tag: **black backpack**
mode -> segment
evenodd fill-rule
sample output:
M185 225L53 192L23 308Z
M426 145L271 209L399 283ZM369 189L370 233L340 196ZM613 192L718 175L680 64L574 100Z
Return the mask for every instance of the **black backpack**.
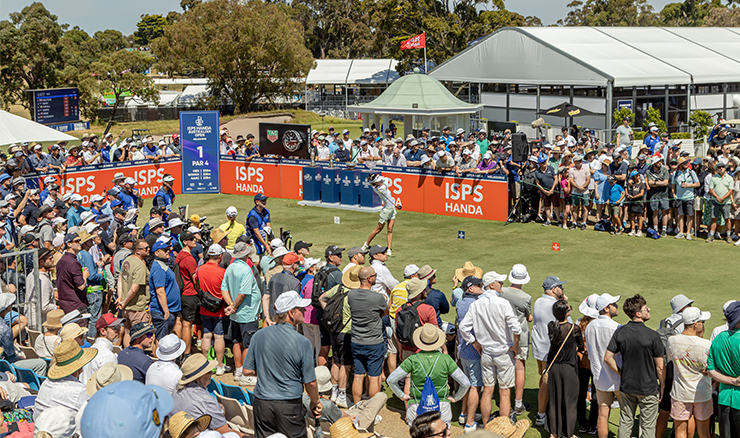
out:
M410 346L413 346L413 332L422 325L417 307L422 303L422 301L418 301L412 304L410 303L406 303L396 312L396 335L400 343Z
M337 267L331 264L327 264L326 266L321 269L315 274L314 279L312 293L311 298L311 302L312 306L316 309L322 309L319 299L322 294L327 291L327 284L329 275L334 271L338 271Z
M344 319L344 302L350 290L345 290L343 285L339 283L337 292L328 300L323 310L322 323L327 330L332 333L339 333L345 328Z

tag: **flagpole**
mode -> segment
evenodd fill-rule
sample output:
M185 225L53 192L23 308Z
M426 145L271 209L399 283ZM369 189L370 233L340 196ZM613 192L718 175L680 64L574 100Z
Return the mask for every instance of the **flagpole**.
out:
M427 71L428 67L427 64L426 47L426 42L424 45L424 56L425 74L429 73ZM423 32L424 36L425 38L425 32Z

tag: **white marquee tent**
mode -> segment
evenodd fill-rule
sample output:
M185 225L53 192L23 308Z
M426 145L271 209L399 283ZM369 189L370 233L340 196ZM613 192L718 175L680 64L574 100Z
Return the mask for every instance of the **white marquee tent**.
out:
M0 111L0 145L25 142L44 142L73 141L78 140L77 138L22 117L10 113L5 111Z
M310 70L306 79L306 85L337 85L360 84L387 84L392 82L400 77L398 73L395 69L397 61L392 59L318 59L316 62L316 67Z

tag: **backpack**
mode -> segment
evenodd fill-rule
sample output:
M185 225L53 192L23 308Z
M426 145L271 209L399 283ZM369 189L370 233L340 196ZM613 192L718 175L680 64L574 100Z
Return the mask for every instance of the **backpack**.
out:
M649 238L656 239L656 240L660 238L661 236L656 230L650 227L647 229L646 236Z
M421 392L417 409L417 416L430 411L440 411L440 400L435 386L431 378L431 374L440 356L439 354L428 374L424 369L423 366L417 356L416 356L419 363L426 376L425 382ZM412 380L412 386L414 385Z
M183 293L184 289L184 282L180 271L180 267L179 264L175 264L174 269L174 271L176 279L176 283L181 294Z
M327 285L329 274L340 269L331 264L327 264L327 265L316 273L314 277L313 287L312 291L311 300L311 305L316 309L322 309L319 299L322 294L327 291Z
M413 346L413 332L422 325L418 311L418 307L423 301L418 301L414 303L406 303L399 308L396 314L396 335L400 343L410 346Z
M668 339L672 336L677 334L676 328L683 322L681 314L673 314L668 317L660 321L659 328L657 332L664 347L665 354L664 357L667 364L668 354Z
M611 226L611 222L607 219L601 219L601 220L597 222L594 226L594 230L597 231L609 232L612 228Z
M327 302L323 312L322 322L325 328L331 333L338 334L345 328L344 319L344 302L350 290L345 290L343 285L339 283L337 291Z

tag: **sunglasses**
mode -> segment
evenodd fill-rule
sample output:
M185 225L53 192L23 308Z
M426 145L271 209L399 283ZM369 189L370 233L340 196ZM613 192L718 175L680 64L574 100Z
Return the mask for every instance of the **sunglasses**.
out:
M447 433L449 429L449 426L446 425L444 429L441 431L437 433L430 435L431 436L442 436L442 437L446 436Z

